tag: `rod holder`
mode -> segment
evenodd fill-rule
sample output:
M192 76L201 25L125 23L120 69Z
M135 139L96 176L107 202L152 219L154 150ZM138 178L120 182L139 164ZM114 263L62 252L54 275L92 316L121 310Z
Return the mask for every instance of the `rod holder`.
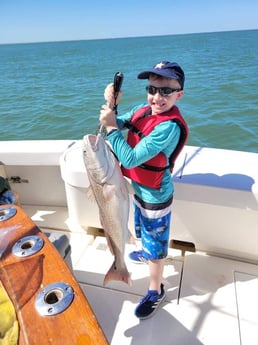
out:
M74 291L72 287L68 284L63 282L56 282L46 286L37 296L35 302L35 307L38 313L42 316L52 316L61 313L69 307L72 302L74 298Z
M27 257L35 254L41 250L44 244L44 242L42 238L34 235L35 236L26 236L20 239L16 242L12 248L12 252L14 256L21 257Z

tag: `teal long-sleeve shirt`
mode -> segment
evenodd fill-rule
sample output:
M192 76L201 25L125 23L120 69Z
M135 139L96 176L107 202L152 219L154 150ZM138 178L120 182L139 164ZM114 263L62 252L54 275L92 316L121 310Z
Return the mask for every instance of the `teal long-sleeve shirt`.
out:
M146 136L133 148L127 143L121 130L115 131L108 135L108 139L112 146L114 152L123 166L126 168L132 168L138 166L152 158L162 151L168 159L171 154L174 150L179 140L180 134L180 128L174 121L165 121L155 127L153 131L148 135ZM132 181L132 185L135 193L139 198L146 202L154 204L166 202L173 195L174 189L171 175L169 169L166 168L162 181L160 189L149 188ZM129 120L136 110L146 105L147 104L142 104L139 106L135 107L130 111L122 115L118 115L117 122L119 129L123 129L125 121Z

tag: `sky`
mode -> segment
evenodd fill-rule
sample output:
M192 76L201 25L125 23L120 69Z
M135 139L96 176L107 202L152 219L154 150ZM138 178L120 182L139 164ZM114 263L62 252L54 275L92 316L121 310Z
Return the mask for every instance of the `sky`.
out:
M54 41L84 40L91 39L144 36L165 35L206 32L258 29L258 0L183 0L179 1L167 0L118 0L15 0L0 0L0 44Z

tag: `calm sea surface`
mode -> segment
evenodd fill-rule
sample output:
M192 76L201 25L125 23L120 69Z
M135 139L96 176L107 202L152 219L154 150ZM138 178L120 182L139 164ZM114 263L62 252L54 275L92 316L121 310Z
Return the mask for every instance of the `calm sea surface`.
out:
M127 111L133 106L146 100L145 82L136 79L138 73L162 60L177 61L186 73L185 95L178 105L190 128L190 138L187 144L194 145L258 152L258 30L244 31L175 35L152 37L94 40L66 42L0 45L0 114L1 118L0 133L1 140L68 139L81 139L86 133L95 133L98 123L99 109L104 102L103 93L106 84L113 81L114 72L120 71L124 73L123 96L118 108L119 112Z

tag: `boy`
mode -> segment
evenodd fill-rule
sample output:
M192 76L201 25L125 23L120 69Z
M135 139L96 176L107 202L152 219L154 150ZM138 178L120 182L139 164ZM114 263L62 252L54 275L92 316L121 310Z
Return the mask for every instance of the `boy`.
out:
M148 79L149 83L146 87L148 104L134 107L130 112L116 118L115 113L112 109L114 104L113 84L108 85L105 91L105 98L108 104L102 106L100 114L100 121L107 131L107 137L112 146L114 152L121 163L121 168L124 175L132 180L132 186L134 190L134 217L136 237L142 239L142 250L131 253L130 258L139 262L143 260L148 261L150 275L149 288L146 295L135 309L135 315L141 319L145 319L153 315L159 306L165 299L165 292L162 280L165 259L168 251L171 210L174 189L171 177L171 170L177 156L186 142L188 134L188 127L174 103L182 98L185 78L182 68L175 62L162 61L150 69L139 74L137 79ZM120 129L128 128L128 135L125 141Z

